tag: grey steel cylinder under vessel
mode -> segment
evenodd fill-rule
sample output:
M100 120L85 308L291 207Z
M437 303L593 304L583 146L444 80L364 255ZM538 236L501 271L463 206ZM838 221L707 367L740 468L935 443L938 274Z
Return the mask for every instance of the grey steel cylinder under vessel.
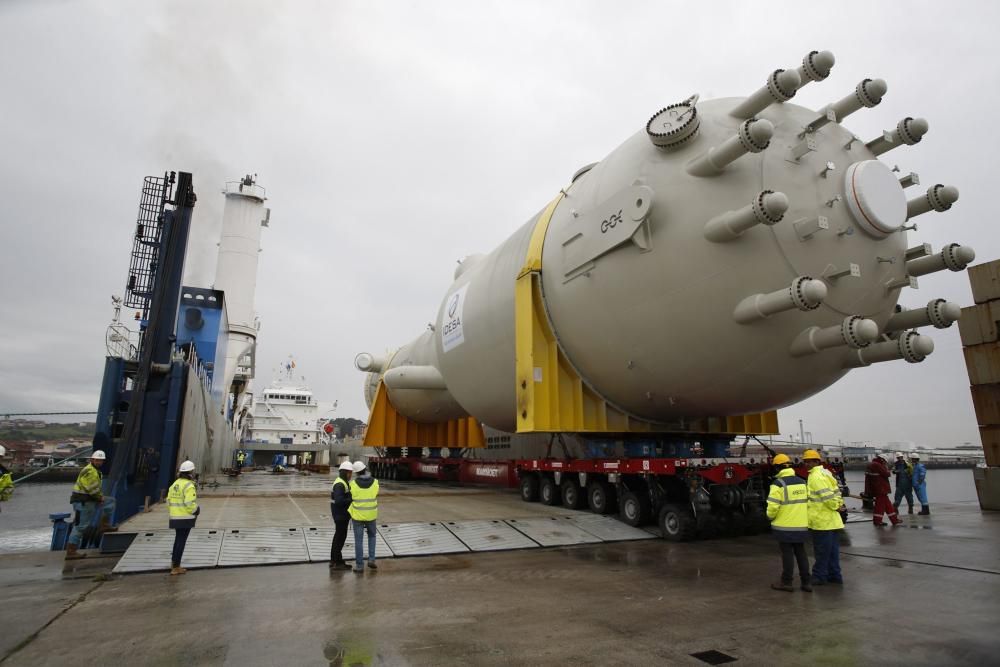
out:
M934 349L931 339L912 330L922 326L948 327L959 317L959 307L938 298L913 311L896 307L901 290L916 287L916 277L939 270L962 270L975 257L972 249L954 243L935 253L928 245L907 243L914 216L948 210L958 197L957 189L940 185L920 189L917 175L896 173L878 158L885 152L919 143L929 127L923 119L907 117L871 142L859 139L841 122L850 114L880 104L888 86L881 79L865 79L844 97L816 112L789 102L800 87L827 78L835 60L830 52L811 52L797 68L775 71L751 97L699 101L696 96L665 108L602 161L579 170L561 192L544 232L540 274L544 309L560 349L587 386L623 413L651 422L763 412L798 402L838 381L849 369L898 358L917 363ZM366 393L370 406L380 378L396 411L417 422L437 422L469 415L499 430L515 431L515 281L526 261L541 212L489 254L465 258L440 305L434 327L386 358L361 353L355 364L368 373Z

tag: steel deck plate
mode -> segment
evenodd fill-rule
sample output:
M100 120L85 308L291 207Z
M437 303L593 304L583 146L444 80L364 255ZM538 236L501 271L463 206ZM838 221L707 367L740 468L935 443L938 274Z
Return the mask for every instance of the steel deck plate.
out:
M330 552L334 529L327 527L305 527L304 531L310 562L325 562L330 560ZM394 555L385 540L380 534L376 533L376 559L392 558ZM346 541L342 550L342 555L346 561L352 561L354 557L354 537L353 528L349 527ZM365 544L364 555L367 559L367 544Z
M632 540L655 539L656 536L642 529L630 526L615 518L604 515L585 514L565 517L576 526L597 537L604 541L627 541Z
M302 562L309 562L305 539L302 528L245 528L225 530L218 562L219 567L231 566Z
M487 551L532 548L540 545L501 520L480 520L474 521L445 522L444 526L473 551Z
M396 556L430 555L447 553L466 552L470 550L460 540L441 523L437 522L423 523L379 524L378 530Z
M171 564L171 555L175 532L169 529L157 531L144 531L139 533L112 571L115 573L132 573L170 570ZM180 565L190 569L215 567L218 563L224 534L220 530L202 529L195 528L190 533Z
M505 520L508 524L543 546L556 546L600 542L601 539L581 528L565 517L541 517Z

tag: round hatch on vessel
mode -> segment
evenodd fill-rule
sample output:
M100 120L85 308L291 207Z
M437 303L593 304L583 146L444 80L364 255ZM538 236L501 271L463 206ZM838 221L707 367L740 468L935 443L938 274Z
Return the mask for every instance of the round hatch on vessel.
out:
M906 220L907 214L907 204L903 189L893 172L883 163L878 160L868 160L855 163L849 166L845 175L845 196L850 212L863 231L876 238L884 238L901 227Z

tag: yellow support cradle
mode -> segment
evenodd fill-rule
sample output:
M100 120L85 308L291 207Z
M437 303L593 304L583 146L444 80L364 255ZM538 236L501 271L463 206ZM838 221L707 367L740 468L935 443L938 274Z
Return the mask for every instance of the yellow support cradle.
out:
M380 382L376 393L363 443L364 446L379 447L426 447L477 448L485 446L485 438L481 424L472 417L451 420L439 423L421 423L413 421L398 413L390 401L384 384Z
M745 415L679 420L674 424L660 424L637 419L615 408L584 383L561 350L548 322L541 291L542 251L546 233L551 217L562 198L562 193L542 213L532 234L525 263L516 280L515 291L515 325L517 424L517 433L549 432L625 433L630 432L738 434L779 434L776 411Z

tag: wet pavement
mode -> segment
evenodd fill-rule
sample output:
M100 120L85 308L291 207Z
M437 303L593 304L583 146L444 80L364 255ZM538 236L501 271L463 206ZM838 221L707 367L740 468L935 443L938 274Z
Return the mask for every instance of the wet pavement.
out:
M788 594L768 589L778 572L778 552L770 535L675 544L659 540L387 560L378 571L332 573L322 564L192 571L180 578L147 573L97 582L81 568L82 579L64 580L56 554L0 556L0 580L6 601L0 608L0 650L4 665L77 664L82 654L93 664L278 665L381 664L396 665L615 664L705 665L691 654L715 651L746 665L913 665L994 664L1000 645L996 624L1000 611L1000 514L981 514L973 504L936 505L931 517L907 516L903 527L878 529L864 522L848 526L842 561L847 584Z

